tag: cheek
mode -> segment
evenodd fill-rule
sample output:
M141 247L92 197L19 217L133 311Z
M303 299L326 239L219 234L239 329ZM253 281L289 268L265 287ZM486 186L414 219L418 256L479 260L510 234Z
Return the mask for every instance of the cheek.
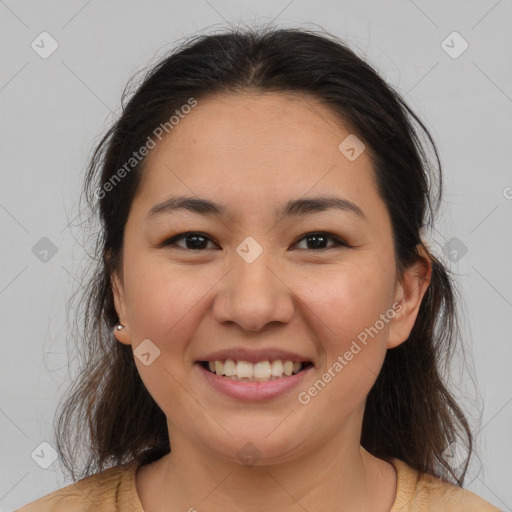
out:
M134 359L141 378L151 395L161 409L173 417L173 421L178 424L184 419L172 416L173 411L188 412L184 417L195 416L199 413L190 402L190 396L182 390L189 376L191 361L188 357L188 348L201 321L205 314L205 300L219 278L200 271L198 266L180 267L148 257L143 261L142 256L131 260L125 259L125 285L130 326L131 341L135 350L142 340L149 339L158 347L159 355L151 364L146 366L136 356Z
M133 266L127 265L125 274L129 313L131 320L131 331L141 337L154 337L159 340L173 339L178 335L184 338L186 329L194 315L194 311L200 309L202 300L206 300L207 291L212 289L218 279L204 272L200 272L199 267L190 266L186 267L171 266L156 262L139 262L135 261Z
M319 346L322 372L327 372L326 380L336 382L324 396L325 400L356 402L361 400L368 392L380 371L387 349L386 344L391 319L390 310L393 299L393 284L394 274L389 271L391 261L386 264L361 258L357 264L317 273L303 278L303 295L306 306L305 311L311 310L309 317L311 328Z
M325 324L325 328L330 331L333 336L343 340L357 336L361 331L375 323L391 306L394 293L393 282L393 276L389 269L385 270L380 263L362 259L358 264L342 266L322 272L304 274L302 281L303 298Z

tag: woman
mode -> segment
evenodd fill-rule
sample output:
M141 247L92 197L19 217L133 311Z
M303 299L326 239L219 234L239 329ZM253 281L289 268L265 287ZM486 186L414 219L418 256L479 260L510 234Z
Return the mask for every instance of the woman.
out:
M303 30L261 29L200 36L183 45L153 68L123 109L122 115L98 146L90 165L85 190L92 207L99 207L102 229L98 243L102 258L89 287L85 328L88 351L83 370L60 414L57 428L60 457L78 482L24 507L22 511L90 510L155 511L305 510L310 511L492 511L498 509L462 487L473 443L467 421L440 377L440 364L451 353L456 332L454 295L449 275L421 238L421 230L430 226L440 195L439 157L429 133L400 97L373 70L338 39ZM431 142L438 166L431 166L417 126ZM466 451L463 460L454 460L454 449ZM90 450L81 468L79 451Z

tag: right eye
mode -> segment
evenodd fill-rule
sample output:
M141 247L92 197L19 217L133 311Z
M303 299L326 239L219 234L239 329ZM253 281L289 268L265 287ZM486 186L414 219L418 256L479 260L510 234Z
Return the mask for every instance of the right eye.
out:
M213 242L210 237L202 233L196 232L185 232L174 236L164 241L161 245L162 247L175 245L183 249L188 250L199 251L206 248L208 241ZM185 247L177 244L176 242L183 239L185 240Z

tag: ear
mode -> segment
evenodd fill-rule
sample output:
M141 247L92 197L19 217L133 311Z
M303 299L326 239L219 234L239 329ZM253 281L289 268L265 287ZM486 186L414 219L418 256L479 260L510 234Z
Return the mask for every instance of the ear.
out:
M122 343L127 345L131 345L129 330L127 323L125 291L124 290L124 283L122 277L119 277L118 272L114 271L111 277L111 284L115 308L119 319L119 323L125 327L120 330L114 329L114 334L117 340Z
M395 316L390 323L390 328L387 346L389 348L394 348L407 340L414 325L418 314L421 303L431 281L432 269L431 261L426 250L421 245L419 251L420 255L420 259L411 266L405 269L397 284L395 292L395 300L398 305L395 309Z

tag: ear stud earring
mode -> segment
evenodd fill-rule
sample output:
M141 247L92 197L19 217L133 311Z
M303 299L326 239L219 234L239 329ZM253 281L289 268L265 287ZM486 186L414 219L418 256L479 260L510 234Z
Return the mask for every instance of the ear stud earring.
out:
M120 330L124 328L125 327L121 324L117 324L115 328L115 330Z

